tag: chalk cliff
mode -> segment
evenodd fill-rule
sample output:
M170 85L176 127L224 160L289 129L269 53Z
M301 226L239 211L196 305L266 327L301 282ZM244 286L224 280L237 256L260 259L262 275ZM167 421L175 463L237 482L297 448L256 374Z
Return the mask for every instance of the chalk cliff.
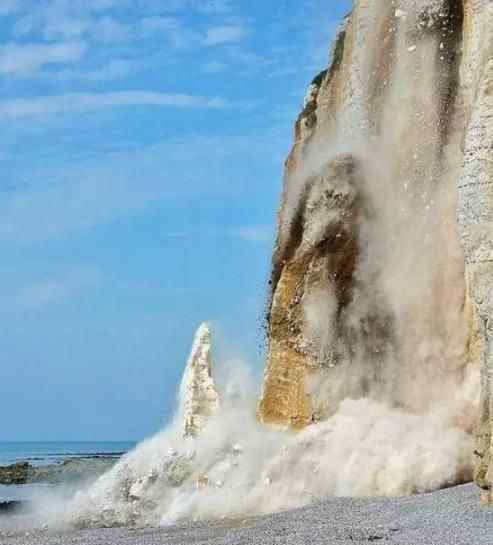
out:
M491 349L493 338L492 322L493 312L493 145L493 3L486 0L470 0L465 3L464 38L464 52L461 70L464 122L462 166L457 184L458 192L458 219L465 253L466 283L477 314L473 328L476 332L475 341L472 345L472 357L481 361L482 381L481 420L477 452L477 462L476 480L483 491L483 501L493 502L493 448L492 441L493 387L492 383L493 357Z
M355 0L351 14L340 24L328 67L312 81L295 128L295 143L287 160L271 281L272 292L269 313L268 359L258 411L261 422L298 429L333 415L344 398L373 398L418 414L430 414L437 405L448 404L459 426L470 432L480 419L476 477L487 502L493 482L492 441L493 402L491 340L493 336L492 316L493 242L493 3L488 0ZM482 399L479 408L480 368L482 372Z

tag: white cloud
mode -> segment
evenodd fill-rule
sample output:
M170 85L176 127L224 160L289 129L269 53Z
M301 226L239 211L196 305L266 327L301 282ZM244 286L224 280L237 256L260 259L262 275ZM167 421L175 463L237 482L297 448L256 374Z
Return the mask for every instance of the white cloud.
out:
M155 15L147 6L133 0L126 2L122 0L117 6L108 1L107 7L122 9L130 8L136 12L131 23L127 18L123 20L116 9L106 12L103 4L83 3L77 1L59 0L44 2L28 9L25 4L14 24L13 32L16 37L39 36L46 40L75 39L84 37L95 42L108 43L120 43L124 42L137 44L139 40L154 37L161 33L172 47L179 48L204 45L211 41L211 45L215 43L222 43L239 40L246 32L239 24L212 28L206 37L198 31L183 23L175 14L187 7L207 11L207 6L201 7L201 3L178 1L174 7L169 5L168 0L162 15L159 9ZM225 9L225 5L219 4L215 7L219 10Z
M15 118L70 113L80 113L118 107L141 106L172 107L181 108L223 108L231 105L227 100L220 98L211 98L182 94L170 94L140 91L129 91L127 92L101 93L73 93L69 94L0 101L0 116Z
M84 55L87 47L81 42L68 42L70 43L52 44L48 45L40 44L22 44L10 43L0 47L0 74L9 75L18 75L23 76L31 74L46 65L71 63L79 61Z
M58 13L54 10L46 10L41 12L27 13L16 21L13 31L15 36L19 38L40 33L45 40L63 40L87 37L96 42L105 43L119 43L131 41L135 36L135 25L124 23L109 15L97 16L90 13L79 14L72 14L62 11Z
M248 33L245 27L238 25L233 25L229 26L219 26L211 28L207 31L205 39L205 45L209 46L213 46L222 44L242 41L246 37Z

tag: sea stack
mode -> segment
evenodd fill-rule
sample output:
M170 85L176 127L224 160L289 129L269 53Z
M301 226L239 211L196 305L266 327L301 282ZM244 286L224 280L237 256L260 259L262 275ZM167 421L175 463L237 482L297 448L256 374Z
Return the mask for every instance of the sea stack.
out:
M179 397L179 413L183 423L183 433L185 437L195 437L206 426L208 419L216 414L219 408L219 397L212 374L211 333L208 323L202 323L196 332L191 352L185 369L180 388Z

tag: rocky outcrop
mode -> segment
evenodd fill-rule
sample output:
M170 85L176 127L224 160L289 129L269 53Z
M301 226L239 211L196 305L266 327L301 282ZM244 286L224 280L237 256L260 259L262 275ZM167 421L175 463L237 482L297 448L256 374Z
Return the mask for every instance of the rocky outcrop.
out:
M208 325L204 323L197 330L187 365L181 382L179 398L179 417L183 423L183 436L196 436L205 426L209 418L217 413L219 406L219 398L212 375L211 337Z
M31 468L30 464L27 462L19 462L8 466L0 467L0 484L6 486L11 485L15 485L24 484L28 481Z
M65 460L61 463L50 464L39 466L34 466L28 462L20 462L7 466L0 466L0 485L19 485L37 483L45 483L52 484L91 480L95 479L107 471L118 462L118 456L97 456L99 457L75 458Z
M493 64L493 4L485 0L355 0L352 12L338 30L328 67L310 85L302 112L295 125L295 144L287 160L271 281L272 294L268 316L268 359L258 412L261 422L298 429L334 414L343 399L369 397L422 415L445 402L461 428L471 432L480 413L477 478L487 502L493 485L492 436L493 393L490 348L492 336L493 222ZM478 412L479 368L482 372L482 402Z

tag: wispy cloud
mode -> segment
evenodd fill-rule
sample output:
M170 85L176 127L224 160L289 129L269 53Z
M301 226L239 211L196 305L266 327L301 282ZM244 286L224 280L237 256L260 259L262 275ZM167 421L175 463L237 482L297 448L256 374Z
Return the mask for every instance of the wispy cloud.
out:
M100 284L101 278L99 271L93 268L59 267L60 270L41 275L12 289L12 283L17 284L13 278L9 283L11 287L10 293L4 293L2 297L3 305L2 311L27 313L44 311L52 307L65 304L72 299L80 296L88 290L96 288Z
M277 134L266 132L262 137L240 136L208 137L198 136L169 140L143 149L114 152L82 165L69 162L70 166L36 172L36 184L2 194L0 201L0 243L29 243L62 237L112 222L117 218L140 214L155 203L168 199L199 198L211 199L213 195L232 197L252 192L252 181L248 178L246 165L257 167L266 148L271 150L270 157L276 156L275 162L280 164L283 151L276 142ZM236 229L233 236L258 241L266 236L260 227L249 226ZM258 183L265 183L259 173ZM177 236L184 236L183 231L176 231ZM233 234L221 232L222 236Z
M158 36L162 36L168 46L174 49L186 49L199 46L203 43L203 36L196 30L184 25L178 18L174 17L152 16L154 17L145 17L140 20L136 26L135 31L136 39L141 39L152 38Z
M137 25L121 21L111 15L102 14L97 16L90 13L76 14L62 11L58 13L53 9L45 9L44 11L28 13L18 18L13 27L14 36L21 38L27 36L40 34L45 40L90 39L94 41L107 44L112 43L120 43L133 40L137 33Z
M162 35L169 45L179 48L190 46L218 45L222 43L237 42L243 39L248 33L246 28L238 23L219 26L211 28L205 34L185 23L177 14L178 10L167 9L164 13L153 14L148 12L145 5L138 3L134 5L129 1L125 7L125 2L113 7L124 8L132 7L135 12L130 21L125 9L120 14L117 9L110 11L96 11L93 7L60 0L56 2L44 2L31 9L23 8L13 25L13 35L18 38L24 38L28 36L39 37L45 40L68 40L81 39L108 44L125 42L138 44L139 40ZM191 7L197 7L202 12L216 9L215 13L222 13L227 4L213 6L204 4L200 8L190 1Z
M86 46L80 42L67 42L69 43L51 44L22 44L10 43L0 47L0 74L7 75L16 75L23 76L34 72L47 65L72 63L80 60L84 55L86 51Z
M0 46L0 76L39 78L44 80L102 82L125 77L148 68L151 63L174 62L180 59L179 55L187 52L217 46L238 44L248 36L249 30L243 20L233 16L229 0L200 1L196 0L168 0L163 4L150 0L45 0L33 3L28 0L0 0L0 14L15 14L8 21L11 36L19 41ZM191 10L209 16L211 20L222 23L204 30L202 25L190 23L182 14ZM226 64L219 59L208 63L201 61L202 73L215 74L225 71ZM143 69L135 68L142 63ZM84 55L90 49L91 55Z
M210 98L184 94L171 94L142 91L129 91L125 92L103 93L74 93L62 95L36 97L28 99L19 99L0 101L0 116L15 118L23 117L42 116L66 113L80 113L118 107L145 106L184 108L207 108L220 109L232 105L226 100L218 97Z
M211 28L207 31L204 45L211 46L242 41L249 34L245 27L238 25L234 25L230 26L219 26Z

